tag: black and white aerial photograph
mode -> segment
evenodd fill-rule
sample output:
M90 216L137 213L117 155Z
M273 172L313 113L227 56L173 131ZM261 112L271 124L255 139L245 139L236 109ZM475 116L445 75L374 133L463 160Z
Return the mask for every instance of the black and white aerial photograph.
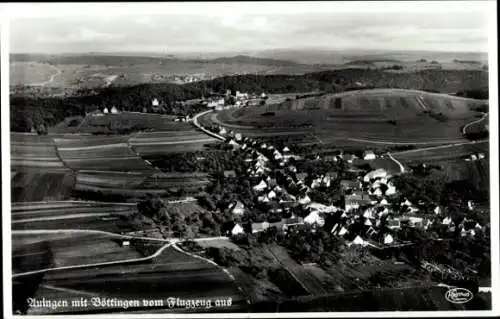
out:
M421 312L421 316L454 316L459 310L472 316L496 313L499 300L498 120L496 1L264 2L73 3L3 4L2 72L7 73L2 82L2 130L3 186L4 292L5 317L102 315L115 318L211 316L342 316Z

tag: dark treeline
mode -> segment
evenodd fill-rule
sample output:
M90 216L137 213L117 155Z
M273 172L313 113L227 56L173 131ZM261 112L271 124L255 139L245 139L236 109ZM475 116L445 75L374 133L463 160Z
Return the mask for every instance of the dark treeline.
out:
M11 131L28 131L41 125L51 126L62 121L65 117L79 115L107 107L115 106L121 110L130 111L143 111L145 107L150 112L158 112L176 115L185 115L195 113L201 110L202 106L194 105L179 107L173 102L200 98L208 95L212 92L225 92L226 90L259 93L302 93L315 91L332 92L340 92L357 86L356 82L361 82L365 87L376 88L388 87L440 91L447 90L451 86L470 92L475 88L487 88L488 78L487 72L481 71L451 70L427 70L411 73L389 73L378 70L353 68L347 69L310 73L302 75L249 75L225 76L211 80L179 85L169 83L155 84L145 84L121 87L111 87L89 91L82 90L76 96L64 97L49 97L45 98L21 95L12 95L11 100ZM151 109L151 101L156 98L161 101L161 107L155 110ZM474 93L466 93L470 95L478 96Z

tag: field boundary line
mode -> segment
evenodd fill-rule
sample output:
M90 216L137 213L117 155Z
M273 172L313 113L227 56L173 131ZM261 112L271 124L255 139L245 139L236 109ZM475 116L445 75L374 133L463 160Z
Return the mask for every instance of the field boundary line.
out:
M489 142L489 140L482 140L480 141L472 141L460 143L449 144L445 145L433 146L434 147L421 148L410 150L393 153L393 154L398 155L406 154L409 153L413 153L423 151L438 149L446 148L450 148L464 145L479 144Z
M161 247L155 252L151 255L145 257L121 260L99 263L68 266L57 267L53 268L49 268L32 271L22 273L12 274L13 279L14 278L53 271L64 270L87 268L106 266L121 264L125 264L139 262L147 261L159 256L164 250L176 244L173 242L169 242Z
M175 239L168 240L150 237L135 236L131 235L114 233L105 231L88 229L38 229L34 230L11 230L12 235L27 235L46 234L69 233L77 233L90 234L105 235L110 237L114 237L124 239L134 239L155 241L162 242L171 242L177 240Z

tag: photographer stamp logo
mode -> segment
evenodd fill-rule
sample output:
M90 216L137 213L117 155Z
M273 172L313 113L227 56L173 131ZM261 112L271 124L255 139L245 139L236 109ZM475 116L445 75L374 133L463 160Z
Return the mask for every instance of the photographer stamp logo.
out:
M473 299L473 293L467 289L463 288L452 288L446 292L445 297L448 301L457 304L462 304L467 302Z

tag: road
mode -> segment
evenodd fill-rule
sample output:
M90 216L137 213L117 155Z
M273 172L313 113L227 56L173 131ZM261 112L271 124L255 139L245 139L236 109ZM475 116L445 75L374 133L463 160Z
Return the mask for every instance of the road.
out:
M42 82L36 83L32 83L27 86L45 86L50 84L54 82L56 76L60 75L62 72L63 71L59 68L55 66L50 66L53 68L57 70L56 73L51 75L49 79L49 80Z
M462 130L463 135L466 135L466 131L468 127L472 125L480 122L484 120L488 117L488 113L484 113L482 117L479 119L469 123L464 126Z

